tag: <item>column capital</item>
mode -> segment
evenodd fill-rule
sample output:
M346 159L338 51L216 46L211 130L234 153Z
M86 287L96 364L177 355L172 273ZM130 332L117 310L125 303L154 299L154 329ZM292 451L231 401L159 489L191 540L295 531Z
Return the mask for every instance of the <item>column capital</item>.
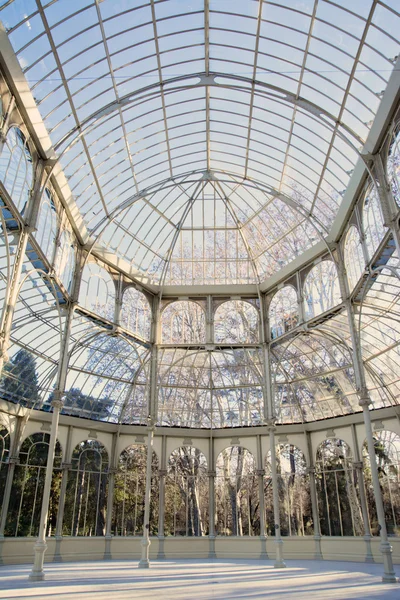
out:
M60 390L54 390L53 394L53 398L51 404L52 408L58 408L60 411L63 407L64 403L63 401L64 397L64 392Z
M372 402L370 398L369 393L367 389L358 390L359 401L359 405L362 407L364 406L368 406L373 403Z
M265 470L263 469L256 469L256 473L258 476L262 476L261 477L265 475Z
M315 475L316 470L315 467L316 466L311 466L306 468L306 473L309 475Z
M9 457L8 464L17 466L18 465L20 464L20 460L18 455L14 455Z
M158 472L159 477L164 477L166 476L168 472L167 469L159 469Z
M266 419L265 421L265 425L267 429L269 432L273 432L275 433L277 428L276 427L276 419L274 418L270 418L272 419Z
M216 471L209 470L207 473L207 476L210 477L216 477Z
M118 467L110 467L108 470L108 474L110 475L114 475L117 474L118 470Z

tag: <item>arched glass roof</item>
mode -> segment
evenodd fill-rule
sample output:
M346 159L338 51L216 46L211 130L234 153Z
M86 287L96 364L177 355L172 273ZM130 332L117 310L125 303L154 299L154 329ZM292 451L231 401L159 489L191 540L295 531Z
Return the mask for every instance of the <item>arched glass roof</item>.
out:
M367 138L398 53L400 22L397 0L310 0L296 1L236 0L144 1L108 0L8 0L0 9L0 15L39 109L68 182L70 197L65 200L77 206L90 236L131 264L138 278L151 284L260 283L330 232L360 151Z

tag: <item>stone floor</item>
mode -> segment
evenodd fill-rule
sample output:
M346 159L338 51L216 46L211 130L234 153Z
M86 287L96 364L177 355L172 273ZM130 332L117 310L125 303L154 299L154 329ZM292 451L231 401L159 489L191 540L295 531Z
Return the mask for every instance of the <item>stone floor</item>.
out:
M127 561L85 562L54 564L45 565L46 580L38 583L29 582L30 565L0 566L0 598L10 600L36 599L41 600L75 600L154 599L158 600L237 599L254 600L264 598L272 599L323 600L350 600L359 599L400 600L400 583L384 585L381 581L382 565L320 561L287 561L287 569L276 570L269 561L229 559L201 560L155 560L149 570L138 570L136 562ZM396 576L400 576L400 567L396 566Z

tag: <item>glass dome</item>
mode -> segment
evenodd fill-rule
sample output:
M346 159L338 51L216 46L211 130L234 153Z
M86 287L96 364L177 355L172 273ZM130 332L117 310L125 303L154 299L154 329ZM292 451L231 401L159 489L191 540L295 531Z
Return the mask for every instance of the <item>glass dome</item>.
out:
M328 235L336 219L361 148L366 142L398 51L396 21L392 3L357 2L357 7L325 0L316 5L310 0L301 3L215 0L136 2L127 4L124 0L34 2L26 0L6 2L0 9L0 16L30 87L66 179L64 191L69 207L80 214L81 232L86 239L93 238L109 253L126 260L136 278L152 285L259 284Z

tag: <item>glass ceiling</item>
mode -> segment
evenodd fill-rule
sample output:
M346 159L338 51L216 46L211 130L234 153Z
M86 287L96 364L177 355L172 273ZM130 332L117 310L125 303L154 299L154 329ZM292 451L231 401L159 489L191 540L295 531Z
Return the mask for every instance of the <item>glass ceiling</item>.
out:
M399 50L400 21L398 0L314 0L283 0L279 2L251 0L163 0L148 2L137 0L7 0L0 8L0 15L36 101L70 186L71 197L64 200L76 203L92 238L131 264L138 278L151 284L260 283L330 232L360 150L368 135Z

